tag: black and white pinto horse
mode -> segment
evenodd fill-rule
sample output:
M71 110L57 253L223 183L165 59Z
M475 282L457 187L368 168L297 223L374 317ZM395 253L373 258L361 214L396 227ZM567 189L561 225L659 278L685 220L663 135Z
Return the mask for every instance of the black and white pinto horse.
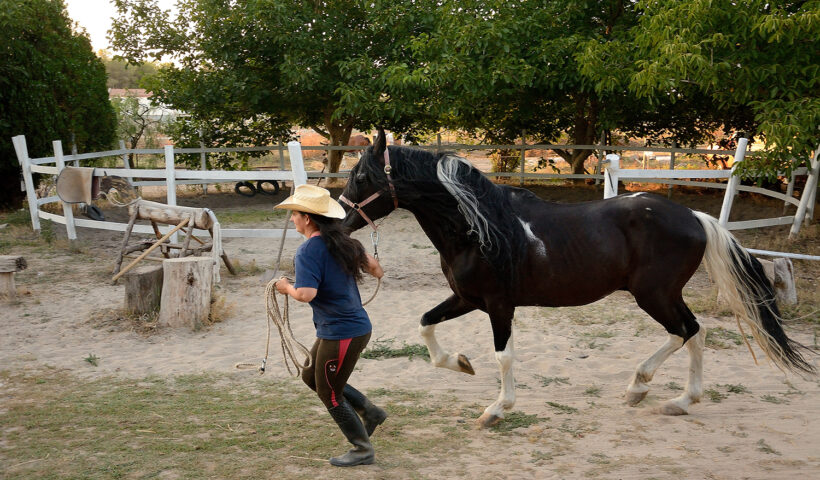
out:
M670 355L686 344L690 356L689 375L684 393L661 406L662 414L682 415L702 397L702 354L706 333L682 299L682 289L702 261L736 316L746 324L760 347L780 369L814 373L815 369L799 352L807 348L788 338L782 327L772 288L760 264L712 217L648 193L627 194L605 200L573 204L558 204L542 201L527 190L493 184L463 158L451 155L439 155L406 147L386 146L382 131L375 145L367 149L352 172L341 199L347 211L344 223L349 230L358 229L400 207L411 211L440 254L442 269L454 294L421 317L420 331L435 366L473 374L472 365L464 355L447 353L437 342L434 331L437 324L478 309L489 314L502 381L500 394L478 420L483 427L497 423L515 403L512 320L516 306L576 306L594 302L617 290L629 290L639 306L668 331L668 340L657 352L639 364L626 392L628 405L637 405L646 395L655 372Z

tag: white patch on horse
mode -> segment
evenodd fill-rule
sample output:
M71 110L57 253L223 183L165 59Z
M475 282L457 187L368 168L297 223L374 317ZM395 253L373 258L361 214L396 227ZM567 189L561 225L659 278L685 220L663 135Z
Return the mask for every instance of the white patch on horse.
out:
M628 195L626 195L626 198L635 198L645 194L645 192L639 192Z
M652 211L652 209L648 207L646 207L645 210L650 211Z
M523 221L522 219L518 218L529 240L536 245L536 252L540 255L546 257L547 254L545 246L543 241L536 236L533 232L529 223Z

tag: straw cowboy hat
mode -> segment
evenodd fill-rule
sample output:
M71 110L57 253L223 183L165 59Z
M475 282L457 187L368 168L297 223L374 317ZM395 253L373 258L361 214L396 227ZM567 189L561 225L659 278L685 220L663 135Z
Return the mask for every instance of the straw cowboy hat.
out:
M284 209L316 214L331 218L341 219L345 217L345 212L342 206L335 200L330 197L329 191L321 187L308 184L303 184L296 187L293 195L274 207L276 209Z

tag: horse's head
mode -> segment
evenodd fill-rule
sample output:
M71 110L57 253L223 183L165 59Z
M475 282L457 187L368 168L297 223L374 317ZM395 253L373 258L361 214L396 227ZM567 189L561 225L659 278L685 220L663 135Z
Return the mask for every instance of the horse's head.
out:
M349 231L354 231L370 223L375 228L372 221L385 216L396 208L397 203L390 176L391 168L385 154L387 150L385 134L383 128L378 128L379 135L373 146L365 150L358 164L352 169L346 186L340 200L346 211L346 216L343 221L343 226Z

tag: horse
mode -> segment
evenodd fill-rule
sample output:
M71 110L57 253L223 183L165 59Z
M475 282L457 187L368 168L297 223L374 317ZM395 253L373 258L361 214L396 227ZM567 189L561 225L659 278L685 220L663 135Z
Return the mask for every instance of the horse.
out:
M359 163L354 167L340 199L347 213L342 223L349 232L361 228L399 208L410 210L439 253L442 269L453 295L422 315L419 330L435 366L474 375L474 370L465 354L449 353L439 345L434 333L436 325L478 309L489 316L502 381L499 396L478 419L480 427L494 426L515 403L515 388L512 365L514 355L512 321L516 306L577 306L594 302L617 290L630 291L638 306L664 327L669 336L663 346L637 367L626 390L627 405L634 406L644 400L655 372L669 356L686 345L689 355L689 375L683 394L664 403L659 412L668 415L684 415L702 396L702 354L707 333L684 302L681 290L702 262L736 316L749 328L757 344L779 369L814 375L815 369L800 352L813 351L788 337L783 329L771 285L759 261L749 254L712 216L689 209L660 196L644 193L630 193L604 200L571 204L549 203L524 189L494 184L463 158L450 154L437 154L407 147L387 146L381 129L374 145L365 150Z

